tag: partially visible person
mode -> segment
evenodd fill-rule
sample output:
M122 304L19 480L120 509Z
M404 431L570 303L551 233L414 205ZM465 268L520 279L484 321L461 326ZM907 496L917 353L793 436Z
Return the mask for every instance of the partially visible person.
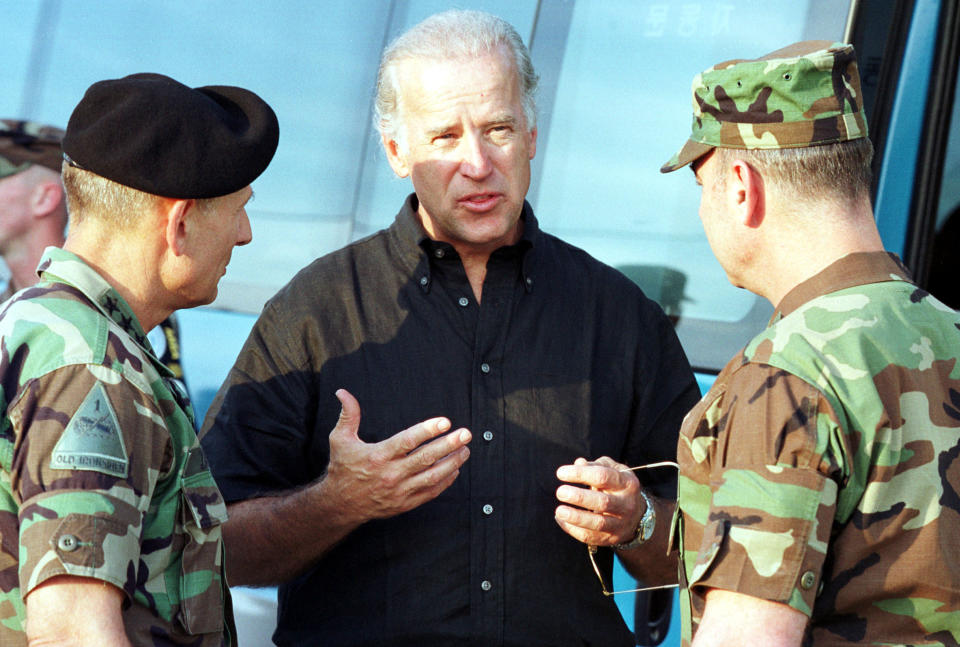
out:
M49 246L59 246L63 244L67 220L66 202L60 178L62 129L27 121L0 119L0 254L10 273L6 287L0 295L0 302L4 301L20 289L34 284L37 280L36 268L43 249Z
M67 220L66 202L60 175L62 159L61 144L63 130L57 127L19 120L0 119L0 254L10 273L6 286L0 293L0 302L7 300L18 290L35 284L38 279L36 268L45 249L51 246L61 247L65 240ZM180 350L179 327L175 315L171 315L148 332L148 337L157 355L185 386Z
M236 645L236 637L223 572L221 528L227 512L197 440L192 408L184 390L155 354L144 333L178 309L212 302L234 246L249 243L251 234L245 206L253 194L249 184L266 168L278 144L278 124L272 109L252 91L228 86L187 87L161 74L139 74L92 84L71 115L62 143L65 162L62 171L70 221L64 248L48 247L39 265L40 282L17 293L0 311L0 645Z
M526 48L514 28L496 16L470 10L431 15L385 49L378 79L378 122L387 159L397 176L412 179L412 191L389 228L311 263L267 304L206 418L203 442L231 512L224 530L234 584L281 584L276 642L281 645L633 645L633 637L612 599L603 595L585 544L598 546L598 570L609 581L615 552L639 578L661 571L675 578L676 564L665 557L669 516L663 505L674 496L676 470L644 475L644 485L625 467L674 458L680 420L700 393L668 317L625 276L542 230L526 196L537 139L535 97L537 79Z
M815 40L795 44L755 60L734 60L716 65L693 79L694 130L687 144L660 170L669 172L690 164L701 187L700 217L712 248L732 283L768 299L776 307L769 324L722 371L711 390L685 420L677 453L681 471L675 539L680 547L684 645L957 645L960 640L960 316L914 283L896 255L885 252L874 221L870 198L872 146L868 138L855 55L852 46Z

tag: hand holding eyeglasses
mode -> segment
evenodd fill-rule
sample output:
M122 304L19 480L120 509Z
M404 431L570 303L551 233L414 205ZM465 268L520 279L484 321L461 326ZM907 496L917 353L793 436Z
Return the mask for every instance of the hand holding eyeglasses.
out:
M594 461L578 458L573 465L560 466L556 473L559 480L565 482L556 491L557 499L562 503L556 509L555 518L562 529L573 537L589 545L608 546L629 541L633 536L644 510L644 504L640 494L641 485L636 475L623 465L608 457L602 457Z
M593 462L579 457L572 465L561 466L557 471L557 478L566 483L558 487L556 497L563 503L555 510L555 518L562 529L573 537L587 544L588 553L594 571L600 581L603 594L609 596L614 594L675 587L675 584L639 588L621 591L610 591L607 587L594 557L598 546L612 546L629 542L636 534L638 525L644 514L648 497L641 495L641 484L633 471L657 467L677 467L676 463L668 461L630 468L607 457L602 457Z

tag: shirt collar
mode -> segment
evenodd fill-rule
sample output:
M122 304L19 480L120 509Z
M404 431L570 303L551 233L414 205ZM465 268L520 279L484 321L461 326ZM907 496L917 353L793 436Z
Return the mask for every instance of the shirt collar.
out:
M58 247L47 247L44 252L37 269L41 279L71 285L82 293L106 316L119 325L148 355L160 369L162 375L166 375L170 370L158 360L138 320L129 305L117 291L98 273L77 255Z
M414 274L422 290L429 292L431 281L429 256L442 244L430 239L423 227L417 214L419 204L415 193L411 193L406 199L389 231L396 251L401 261L408 271ZM505 254L518 253L523 256L522 273L526 292L532 291L534 282L533 278L534 256L529 250L535 249L542 234L537 220L529 203L524 201L521 217L524 223L523 232L520 239L516 244L498 249L493 254Z
M890 281L900 281L913 282L909 272L895 254L883 251L852 253L837 260L815 275L799 284L789 291L777 306L770 320L771 324L788 315L804 304L817 297L847 288L866 284Z

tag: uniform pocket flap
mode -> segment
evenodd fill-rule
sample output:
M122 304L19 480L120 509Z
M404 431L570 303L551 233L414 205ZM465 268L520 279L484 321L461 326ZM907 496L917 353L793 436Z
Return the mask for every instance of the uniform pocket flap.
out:
M197 527L204 529L208 529L226 522L227 518L226 506L222 496L208 468L201 448L197 446L189 450L189 455L185 464L181 485L184 503Z

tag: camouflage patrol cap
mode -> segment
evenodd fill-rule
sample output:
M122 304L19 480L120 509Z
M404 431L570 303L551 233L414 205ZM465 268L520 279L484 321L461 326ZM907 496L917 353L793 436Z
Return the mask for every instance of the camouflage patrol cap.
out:
M62 129L29 121L0 119L0 179L25 170L35 163L59 173L62 161L61 142L64 133Z
M716 147L743 149L771 149L808 147L867 137L867 126L862 107L861 87L854 50L850 45L828 41L803 41L753 60L730 60L711 67L696 76L692 82L693 114L692 134L682 149L660 168L662 173L670 172L689 164Z

